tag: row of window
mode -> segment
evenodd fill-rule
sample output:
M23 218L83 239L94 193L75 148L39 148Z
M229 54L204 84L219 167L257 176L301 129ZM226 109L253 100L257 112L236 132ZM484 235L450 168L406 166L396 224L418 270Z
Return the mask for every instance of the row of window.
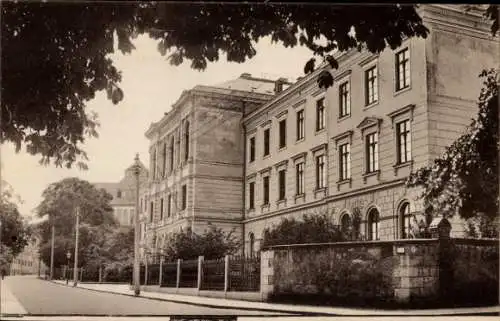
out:
M410 120L404 120L396 124L397 163L402 164L411 160L411 145L410 124ZM374 172L379 170L379 164L378 133L367 134L365 139L366 157L366 174ZM340 182L351 178L351 164L350 141L340 145L338 149L339 171ZM315 157L315 186L317 190L321 189L326 187L326 176L325 155L320 155ZM295 164L296 189L296 196L304 194L305 177L304 170L305 163L303 161ZM278 200L285 200L286 182L286 169L278 170ZM263 201L263 205L269 204L269 176L264 176L262 181ZM253 209L255 205L255 181L249 184L249 208Z
M396 53L395 57L396 69L396 91L400 91L410 86L410 73L409 50L406 48ZM365 103L367 106L378 102L378 85L377 66L374 66L365 71ZM341 118L350 115L351 109L350 83L348 79L339 85L339 117ZM321 131L326 127L325 99L322 98L316 101L316 131ZM305 129L304 108L296 112L296 140L299 141L305 138ZM279 123L278 127L279 133L278 143L279 149L286 147L287 141L287 119L282 119ZM263 157L270 155L270 128L266 128L263 134ZM249 143L249 162L255 161L255 146L256 142L255 137L251 137Z
M181 162L181 153L180 149L181 145L180 139L178 139L176 143L173 134L168 145L167 146L167 142L164 142L161 149L161 155L160 159L161 165L159 172L157 169L157 155L158 151L156 148L153 152L152 159L152 174L153 179L161 177L165 178L169 172L170 172L174 169L175 161L176 161L175 156L176 150L178 156L177 163L180 164ZM183 161L187 161L189 159L190 153L189 147L190 143L190 124L186 121L183 127L183 136L184 150ZM169 160L167 168L167 159Z
M33 266L33 262L31 261L26 260L22 259L15 259L12 261L16 264L23 265L21 266L26 266L30 267Z
M168 218L171 217L174 211L174 206L176 203L177 195L168 194L166 204L166 214ZM181 191L181 202L179 210L181 211L186 209L187 205L187 186L182 184ZM164 217L165 205L164 198L160 198L160 204L159 209L160 213L159 220L162 221ZM149 222L152 222L154 217L155 204L152 200L149 205Z

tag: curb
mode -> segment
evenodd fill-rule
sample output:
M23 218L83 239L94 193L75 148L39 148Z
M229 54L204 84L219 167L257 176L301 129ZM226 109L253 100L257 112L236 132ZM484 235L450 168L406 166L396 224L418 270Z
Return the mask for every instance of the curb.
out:
M158 298L140 295L138 297L133 294L120 293L107 290L103 290L91 289L77 286L77 288L89 291L99 292L138 298L160 301L165 302L169 302L181 304L185 304L204 307L221 309L234 310L257 311L279 313L290 315L307 316L338 316L338 314L331 313L309 312L305 312L291 311L275 309L263 308L243 307L239 307L225 306L202 303L170 299ZM72 285L60 284L60 283L48 280L50 282L57 285L62 286L69 287L73 287Z

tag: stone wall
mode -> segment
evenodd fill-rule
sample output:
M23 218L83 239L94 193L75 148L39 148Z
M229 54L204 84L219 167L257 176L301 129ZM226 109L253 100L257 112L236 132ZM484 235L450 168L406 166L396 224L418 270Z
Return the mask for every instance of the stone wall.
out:
M280 301L309 301L317 303L385 306L407 304L415 306L437 307L452 304L496 304L498 300L498 240L444 239L416 239L389 241L351 242L278 246L263 250L261 266L261 292L263 300Z

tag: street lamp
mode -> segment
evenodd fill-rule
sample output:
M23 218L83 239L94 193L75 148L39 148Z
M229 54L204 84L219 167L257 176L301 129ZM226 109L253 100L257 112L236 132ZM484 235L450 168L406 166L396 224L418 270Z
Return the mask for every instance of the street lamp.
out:
M66 273L66 284L70 283L69 282L69 268L70 264L71 252L68 250L66 254L67 260L67 267L65 275Z
M140 172L141 168L139 158L139 154L136 154L134 161L134 172L136 180L136 208L134 218L134 253L133 276L133 284L135 297L140 295L140 272L139 249L139 240L140 236L139 221L139 214L140 210L139 205L139 180Z

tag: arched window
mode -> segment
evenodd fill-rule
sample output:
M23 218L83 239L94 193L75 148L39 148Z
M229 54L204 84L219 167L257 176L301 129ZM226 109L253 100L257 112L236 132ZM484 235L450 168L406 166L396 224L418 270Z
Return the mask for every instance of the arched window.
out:
M249 236L249 253L251 257L254 257L255 245L255 238L253 233L250 233Z
M400 232L401 238L405 239L410 237L410 226L411 224L410 205L407 201L400 206L399 212Z
M342 233L346 234L349 232L351 225L351 217L349 216L350 215L346 213L344 214L343 214L340 221L341 225L341 229Z
M184 157L185 155L184 160L187 161L189 157L189 141L190 137L189 132L189 122L186 122L184 133L184 153L185 151Z
M367 235L369 240L378 240L379 238L379 214L378 209L374 208L369 211L368 216L368 221L367 219L368 224L368 228Z

